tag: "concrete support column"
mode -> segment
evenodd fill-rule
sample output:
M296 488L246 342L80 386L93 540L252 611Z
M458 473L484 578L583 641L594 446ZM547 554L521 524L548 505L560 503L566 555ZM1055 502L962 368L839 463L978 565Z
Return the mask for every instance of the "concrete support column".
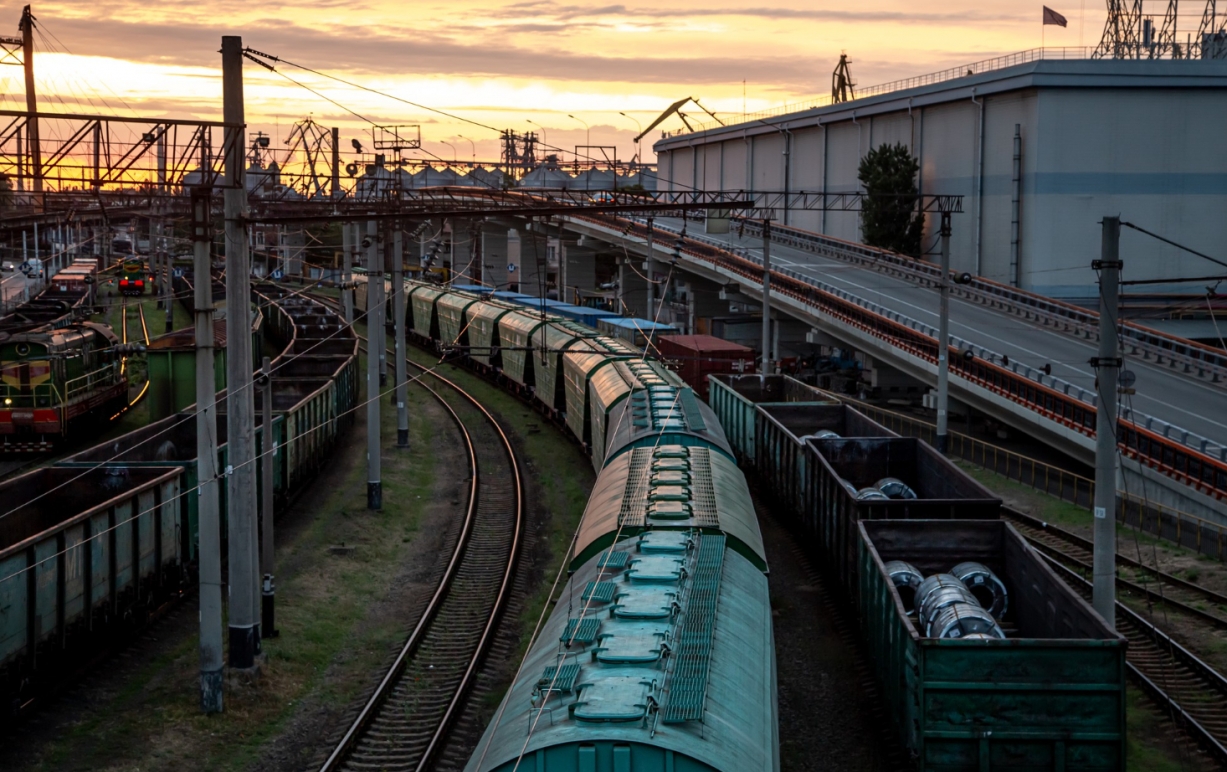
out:
M230 667L242 669L253 667L260 647L258 546L255 459L251 288L247 225L245 221L247 201L244 164L245 132L241 129L227 129L234 134L226 144L225 173L226 288L227 300L227 416L228 438L227 497L229 588L229 635ZM237 35L222 38L224 118L228 124L244 125L242 41Z

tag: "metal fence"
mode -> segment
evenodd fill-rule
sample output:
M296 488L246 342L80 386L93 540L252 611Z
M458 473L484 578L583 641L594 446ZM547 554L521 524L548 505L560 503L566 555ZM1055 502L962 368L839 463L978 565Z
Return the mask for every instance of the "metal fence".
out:
M949 453L1021 484L1090 511L1094 496L1094 480L958 432L949 432ZM1116 517L1119 523L1159 537L1220 561L1227 561L1227 526L1167 507L1131 493L1118 496ZM842 396L839 397L875 421L902 435L916 437L932 444L936 433L934 425L922 420Z
M1049 47L1030 49L940 71L863 88L855 89L855 100L937 83L1041 60L1076 60L1089 59L1093 49L1086 47ZM827 106L833 103L831 96L825 96L813 100L782 105L743 115L739 121L732 115L735 122L761 121L769 118ZM696 132L720 127L720 123L714 121L697 125ZM691 132L687 130L680 130L669 135L673 136Z

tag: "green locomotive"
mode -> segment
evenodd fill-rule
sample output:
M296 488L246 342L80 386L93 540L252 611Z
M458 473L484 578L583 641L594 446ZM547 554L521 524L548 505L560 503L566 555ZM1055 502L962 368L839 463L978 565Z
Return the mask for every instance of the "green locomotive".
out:
M122 405L127 398L128 382L122 364L122 348L116 335L108 326L90 322L71 322L61 327L46 325L6 325L0 319L0 455L45 452L67 437L71 428L87 419Z

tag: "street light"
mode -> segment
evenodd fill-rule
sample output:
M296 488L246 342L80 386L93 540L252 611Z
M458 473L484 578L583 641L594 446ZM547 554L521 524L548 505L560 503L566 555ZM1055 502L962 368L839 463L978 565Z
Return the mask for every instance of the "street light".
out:
M439 141L440 143L449 146L453 151L453 164L457 164L456 155L456 150L455 146L448 142L444 141Z
M586 132L586 144L591 148L590 133L590 128L588 124L584 121L580 119L573 115L568 114L568 117L579 122L585 126Z
M537 127L541 131L543 144L548 144L548 140L546 132L543 126L540 125L531 120L526 120L526 122Z
M474 141L462 135L457 135L458 138L463 139L467 141L471 144L472 148L472 163L475 167L475 145Z
M636 159L642 164L643 160L641 155L640 142L639 137L643 134L641 123L635 118L620 110L619 115L626 117L636 123L637 129L638 131L636 139Z

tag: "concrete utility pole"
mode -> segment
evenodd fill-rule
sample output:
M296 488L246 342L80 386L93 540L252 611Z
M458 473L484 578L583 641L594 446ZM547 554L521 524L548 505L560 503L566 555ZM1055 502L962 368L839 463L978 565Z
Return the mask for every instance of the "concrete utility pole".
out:
M379 254L378 228L376 222L370 221L367 226L367 238L370 244L367 250L367 279L368 301L367 328L368 333L367 392L367 444L368 466L367 505L370 510L382 509L381 466L380 364L386 345L382 315L383 303L383 272Z
M646 300L647 306L645 314L648 319L654 321L656 317L654 312L655 298L655 285L653 277L656 269L656 265L654 257L653 240L654 233L653 228L653 218L649 216L647 222L646 249L647 253L646 264Z
M232 668L252 668L260 650L258 546L254 424L253 365L251 343L251 293L247 227L244 155L245 131L240 128L227 128L224 205L226 246L227 401L228 463L227 469L229 597L229 663ZM232 127L245 124L241 36L222 37L224 121Z
M164 332L171 332L173 328L173 308L172 263L170 252L167 247L165 228L165 201L167 174L167 140L164 130L158 137L158 146L157 167L160 199L158 209L158 243L157 248L162 260L165 272L162 277L163 281Z
M771 359L770 276L770 218L765 218L762 222L762 234L763 244L762 248L763 264L762 293L762 367L761 374L764 376L772 374Z
M358 232L357 225L343 222L342 226L343 238L343 254L342 287L341 294L343 305L344 318L347 324L352 324L354 320L354 303L353 276L352 269L358 240Z
M28 116L27 121L27 138L30 149L30 166L34 192L41 192L43 188L43 171L41 161L40 132L34 74L34 46L33 35L35 18L32 14L31 6L25 5L19 25L23 43L23 65Z
M277 637L275 627L274 540L274 456L277 445L274 434L274 399L271 360L266 355L262 361L262 377L263 436L261 460L262 484L262 506L260 571L262 576L261 630L263 638Z
M378 356L378 383L381 390L387 385L387 366L386 347L383 343L386 339L386 304L385 281L387 256L385 252L384 235L383 230L373 221L368 224L368 231L372 244L368 259L368 267L379 266L377 294L378 304L372 307L379 318L377 327L371 327L376 322L368 317L368 329L370 333L372 345L370 353ZM380 342L378 346L373 346L376 334Z
M217 475L216 398L214 375L214 328L210 246L210 191L206 188L192 191L194 266L194 301L196 386L196 456L198 483L198 538L201 707L204 713L222 712L223 707L223 668L220 516Z
M338 200L342 197L342 193L340 183L340 171L339 128L333 127L331 130L331 159L332 163L331 176L331 196L333 200Z
M395 375L396 379L395 400L397 408L397 448L408 448L409 444L408 436L409 432L407 407L406 314L403 272L405 259L402 223L397 220L393 237L392 254L392 283L395 345Z
M937 379L937 413L936 440L937 450L944 454L948 449L948 420L949 342L950 240L951 230L950 213L941 212L940 236L941 240L940 265L939 313Z
M1122 361L1119 355L1117 331L1119 292L1119 275L1122 265L1119 257L1120 217L1103 217L1101 259L1091 265L1100 274L1099 355L1090 361L1097 374L1096 464L1094 506L1093 583L1093 606L1114 630L1115 625L1116 496L1117 490L1117 382Z

